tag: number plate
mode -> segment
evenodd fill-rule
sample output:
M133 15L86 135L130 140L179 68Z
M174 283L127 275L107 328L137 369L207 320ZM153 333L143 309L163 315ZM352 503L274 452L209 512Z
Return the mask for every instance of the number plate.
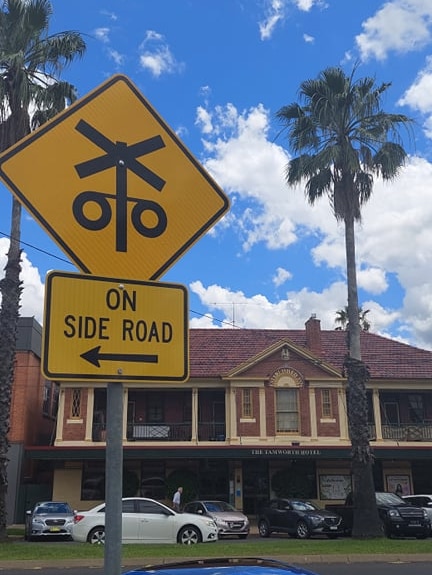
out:
M51 527L49 531L52 532L59 532L60 530L60 528L56 527Z

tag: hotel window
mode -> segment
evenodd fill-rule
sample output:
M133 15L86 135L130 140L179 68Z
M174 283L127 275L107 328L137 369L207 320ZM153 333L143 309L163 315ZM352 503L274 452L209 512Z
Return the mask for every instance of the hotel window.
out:
M288 389L276 389L276 432L289 432L293 433L299 431L299 421L298 398L298 390L292 388Z
M147 407L147 423L164 423L164 408L163 401L159 394L155 395L149 394L148 398Z
M321 399L322 403L321 407L322 411L322 417L327 419L332 418L332 410L331 397L331 393L330 389L322 389L321 392Z
M246 388L242 389L242 418L252 418L252 390L249 388Z
M73 389L72 392L71 413L71 418L80 418L81 414L81 389Z
M424 412L423 399L422 395L418 394L408 394L409 410L409 418L410 422L415 423L423 423L424 419Z

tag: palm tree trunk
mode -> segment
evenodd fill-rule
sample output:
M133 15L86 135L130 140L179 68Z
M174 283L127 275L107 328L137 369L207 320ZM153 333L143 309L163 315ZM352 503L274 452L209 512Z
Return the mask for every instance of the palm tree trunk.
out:
M20 237L21 231L21 204L13 197L11 224L10 243L4 277L0 282L0 292L2 297L0 313L0 541L7 539L6 524L6 502L8 482L7 477L7 470L9 443L8 435L10 426L10 411L12 387L14 376L15 355L18 320L22 287L20 279L21 263Z
M366 383L369 378L369 373L366 365L362 361L361 352L359 311L356 266L354 218L347 216L345 220L345 239L347 270L348 296L348 315L349 321L348 342L349 354L346 358L345 365L347 376L347 403L349 432L352 448L352 467L354 506L353 536L360 538L384 536L376 505L374 481L373 476L373 457L370 447L369 439Z

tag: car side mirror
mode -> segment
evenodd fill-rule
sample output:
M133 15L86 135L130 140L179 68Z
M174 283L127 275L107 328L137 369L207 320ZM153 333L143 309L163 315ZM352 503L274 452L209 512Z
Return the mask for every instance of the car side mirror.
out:
M30 516L32 513L32 511L31 510L27 510L26 513L26 515Z
M203 510L202 509L198 509L197 512L197 513L202 515L203 514Z

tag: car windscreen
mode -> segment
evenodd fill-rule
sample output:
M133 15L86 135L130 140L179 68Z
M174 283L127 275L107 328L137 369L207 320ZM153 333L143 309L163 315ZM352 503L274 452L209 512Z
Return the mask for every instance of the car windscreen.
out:
M294 510L299 511L315 511L320 509L312 503L311 502L303 501L290 501L291 505Z
M37 514L73 514L72 510L68 504L45 504L35 508L34 513Z
M203 502L208 512L221 512L236 511L234 507L229 504L229 503L221 501L205 501Z
M397 495L392 493L379 492L381 493L376 493L376 498L377 504L395 506L406 506L407 502L402 499Z

